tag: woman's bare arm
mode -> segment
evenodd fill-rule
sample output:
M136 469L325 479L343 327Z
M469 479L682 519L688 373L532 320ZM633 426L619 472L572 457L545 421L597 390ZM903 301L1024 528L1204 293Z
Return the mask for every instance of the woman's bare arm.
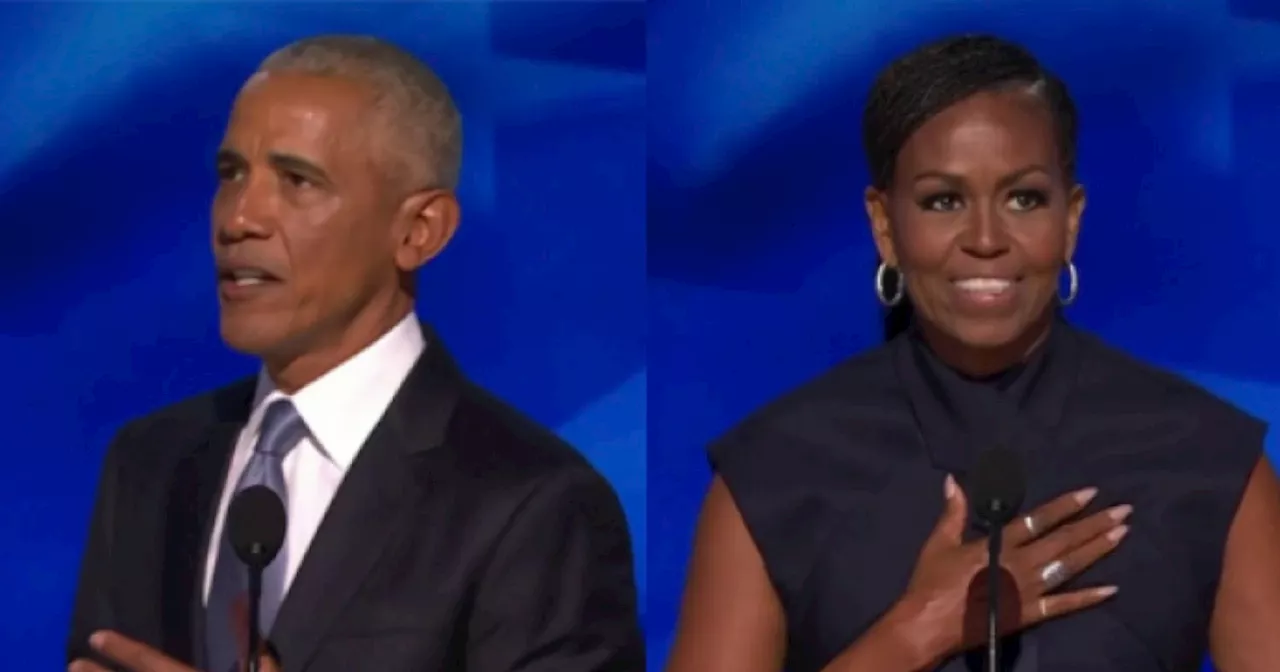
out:
M709 490L700 513L676 637L665 672L779 672L784 662L787 643L785 613L768 575L762 558L727 487L717 475ZM927 669L930 656L912 645L911 638L902 634L910 629L909 619L900 617L898 610L893 610L825 668L823 672L903 672Z
M1228 534L1220 583L1210 629L1211 652L1215 665L1220 672L1271 672L1280 664L1280 483L1268 461L1263 457L1252 473Z
M722 480L717 476L713 481L704 500L697 527L676 636L667 665L667 672L778 672L782 667L786 646L785 621L781 605L766 572L763 560L748 531L739 510Z

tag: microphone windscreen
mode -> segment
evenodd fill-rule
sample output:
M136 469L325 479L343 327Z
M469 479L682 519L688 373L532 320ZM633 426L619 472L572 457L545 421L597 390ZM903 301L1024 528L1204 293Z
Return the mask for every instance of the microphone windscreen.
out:
M976 518L989 526L1003 525L1015 517L1023 504L1026 486L1024 468L1020 456L1015 452L1003 447L995 447L980 453L970 478L970 503Z
M278 554L283 544L287 524L285 508L280 498L268 486L256 485L247 488L235 495L228 508L226 527L229 540L238 558L252 569L265 569Z

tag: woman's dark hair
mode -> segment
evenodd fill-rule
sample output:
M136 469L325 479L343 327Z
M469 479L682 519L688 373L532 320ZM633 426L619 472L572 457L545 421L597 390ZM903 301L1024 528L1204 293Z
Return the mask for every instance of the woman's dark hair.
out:
M1016 44L990 35L964 35L925 45L897 59L880 72L873 84L863 114L863 143L873 187L883 190L890 186L898 154L909 137L928 120L952 105L980 92L1003 90L1025 90L1043 99L1055 121L1059 159L1064 175L1074 181L1076 160L1077 116L1075 107L1063 81L1042 66L1030 52ZM885 338L890 339L903 331L912 323L913 311L905 296L898 305L888 310L884 317Z

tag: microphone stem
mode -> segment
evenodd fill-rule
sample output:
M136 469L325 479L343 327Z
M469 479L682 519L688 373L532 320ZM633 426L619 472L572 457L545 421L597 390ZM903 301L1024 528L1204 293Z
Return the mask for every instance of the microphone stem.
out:
M1001 577L1000 552L1002 545L1002 525L993 525L988 540L989 562L987 575L988 581L987 650L988 672L1001 672L1000 657L998 620L999 606L999 585Z
M258 653L261 648L260 623L260 604L262 589L262 570L250 567L248 581L248 610L247 657L246 666L247 672L260 672L259 657Z

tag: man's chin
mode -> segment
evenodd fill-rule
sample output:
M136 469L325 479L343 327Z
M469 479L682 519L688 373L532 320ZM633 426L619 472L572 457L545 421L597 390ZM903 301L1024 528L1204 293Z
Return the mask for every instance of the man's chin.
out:
M269 353L279 349L281 342L285 339L275 330L267 328L260 324L256 325L241 324L236 320L229 320L225 318L220 322L220 333L222 341L231 350L247 355L258 357L264 357Z

